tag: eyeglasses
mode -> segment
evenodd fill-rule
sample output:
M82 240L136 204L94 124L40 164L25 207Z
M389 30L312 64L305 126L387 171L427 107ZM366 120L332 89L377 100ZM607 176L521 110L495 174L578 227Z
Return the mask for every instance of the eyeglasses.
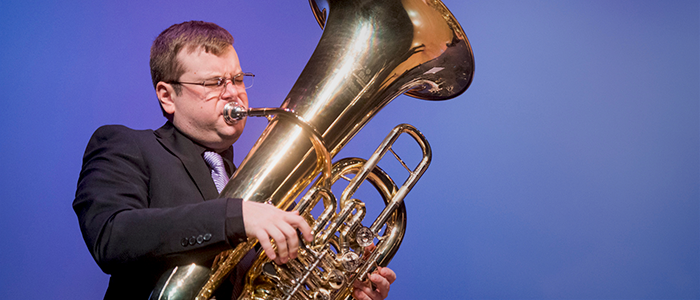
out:
M251 73L240 73L230 78L224 77L216 77L204 80L200 82L189 82L171 81L167 83L174 84L187 84L198 85L203 86L207 90L215 92L223 93L225 89L228 82L231 81L236 87L241 88L247 89L253 86L254 79L255 75Z

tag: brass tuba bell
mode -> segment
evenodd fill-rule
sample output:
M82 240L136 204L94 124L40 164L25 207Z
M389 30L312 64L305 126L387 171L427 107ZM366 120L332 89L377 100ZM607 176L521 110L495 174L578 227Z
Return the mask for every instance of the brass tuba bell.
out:
M400 244L405 228L405 207L402 200L430 163L430 148L424 137L413 127L405 124L397 126L369 160L345 159L331 165L330 161L373 116L393 99L402 94L425 100L445 100L458 96L466 90L472 81L474 66L473 54L465 33L450 11L438 0L386 0L380 1L310 0L313 13L324 32L311 58L280 108L248 109L227 106L225 115L233 119L248 116L267 116L271 121L221 193L221 197L240 198L245 201L268 202L287 210L304 189L309 190L294 208L311 221L315 240L307 245L302 245L298 258L283 266L277 266L260 254L247 276L243 298L270 299L339 299L349 296L353 280L362 280L377 265L386 266ZM195 265L178 267L164 274L150 299L207 299L258 240L250 239L231 250L222 252L212 268ZM376 165L400 133L409 133L422 148L423 159L400 188ZM365 204L350 197L365 177L378 189L388 205L369 229L360 225ZM356 174L338 202L330 191L329 185L347 174ZM322 198L327 210L315 221L306 210ZM362 253L367 245L362 243L375 239L380 241L370 255ZM384 236L375 236L386 225Z

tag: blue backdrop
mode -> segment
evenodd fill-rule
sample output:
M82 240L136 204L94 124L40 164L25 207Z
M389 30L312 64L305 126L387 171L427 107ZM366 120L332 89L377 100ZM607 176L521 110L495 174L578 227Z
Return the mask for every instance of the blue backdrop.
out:
M483 1L444 0L467 32L475 52L476 72L472 86L462 96L446 102L426 102L400 95L350 143L344 155L367 156L393 126L404 121L420 128L430 141L435 155L432 166L407 199L408 229L403 245L390 266L399 274L390 294L393 299L700 299L700 61L700 10L698 1ZM93 262L82 240L71 205L85 145L93 131L102 124L124 124L133 128L158 128L163 121L149 77L148 50L155 35L173 23L194 19L216 22L231 31L244 69L257 74L255 87L248 92L253 106L279 106L301 71L322 33L305 1L79 1L11 0L0 2L0 89L1 101L0 224L4 236L0 254L0 293L4 299L101 299L109 278ZM235 147L240 162L266 123L256 119Z

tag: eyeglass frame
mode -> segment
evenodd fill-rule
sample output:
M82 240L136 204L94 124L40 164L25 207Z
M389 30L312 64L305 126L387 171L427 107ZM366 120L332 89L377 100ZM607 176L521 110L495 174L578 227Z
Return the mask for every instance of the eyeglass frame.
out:
M166 83L173 84L186 84L199 85L205 87L213 87L218 88L223 87L221 93L226 90L226 86L229 81L236 86L235 80L239 77L243 76L244 79L247 76L253 80L255 76L253 73L247 72L242 72L244 73L239 73L231 77L216 77L205 79L200 82L192 82L170 81ZM217 83L206 83L210 80L217 80ZM243 86L245 90L250 88L254 85L251 83L250 87ZM240 81L243 83L243 80Z

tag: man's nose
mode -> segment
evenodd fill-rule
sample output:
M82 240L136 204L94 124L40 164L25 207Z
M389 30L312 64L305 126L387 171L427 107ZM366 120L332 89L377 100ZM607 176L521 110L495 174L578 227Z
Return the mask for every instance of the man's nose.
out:
M229 100L233 100L237 98L240 92L238 88L234 82L230 79L227 79L224 84L220 97L223 99Z

